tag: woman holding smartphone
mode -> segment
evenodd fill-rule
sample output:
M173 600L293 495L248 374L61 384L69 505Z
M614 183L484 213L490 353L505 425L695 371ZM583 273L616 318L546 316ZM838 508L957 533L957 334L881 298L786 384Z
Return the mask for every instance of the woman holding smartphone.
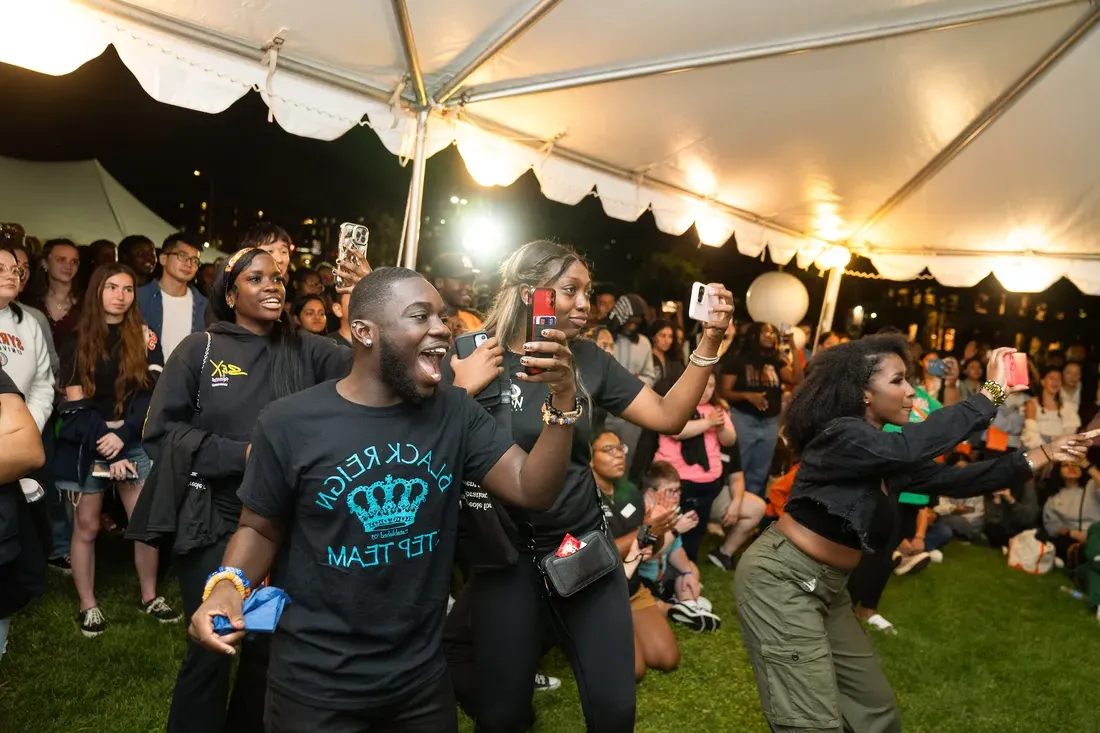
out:
M200 605L207 576L218 568L226 546L240 519L241 503L237 496L250 448L250 436L259 412L274 400L331 379L345 376L350 370L353 352L328 338L298 330L283 311L287 285L278 261L261 248L239 250L216 275L208 305L212 323L206 332L189 334L173 353L153 394L144 431L144 445L156 461L171 453L176 464L186 461L192 476L209 489L217 540L176 557L185 612L189 618ZM176 680L167 731L262 731L267 655L266 638L244 644L233 693L230 700L231 659L191 641ZM196 438L197 450L179 457L180 434L189 434Z
M909 423L915 390L907 379L909 351L902 336L876 336L837 346L815 356L813 370L795 392L786 413L785 432L801 461L783 516L744 552L735 577L739 621L766 717L773 729L844 730L878 733L901 731L901 719L892 690L854 613L846 582L865 552L886 553L897 526L897 496L905 491L958 498L978 496L1026 479L1053 460L1074 460L1084 455L1093 435L1071 435L1054 439L1049 446L955 469L934 461L992 418L1008 393L1024 387L1007 387L1004 356L1013 350L1000 349L992 353L982 391L960 403L935 411L921 423ZM899 426L900 432L884 432L885 425Z
M593 342L579 338L589 319L591 275L588 265L571 247L538 240L517 250L502 264L502 287L483 326L492 338L466 360L452 359L443 378L475 395L496 378L502 365L511 382L511 426L516 443L529 451L539 435L547 387L527 381L524 365L532 295L536 288L553 288L557 329L569 337L577 376L578 403L583 412L573 431L574 445L565 485L554 507L546 512L507 510L519 533L514 539L520 557L513 567L474 570L468 591L472 595L477 701L475 716L478 730L490 733L525 729L540 653L540 628L545 620L554 625L576 676L588 729L610 732L633 731L635 712L634 643L626 578L622 572L607 573L566 599L548 591L535 562L560 548L567 534L577 537L603 527L602 511L591 466L592 412L598 407L644 428L667 434L679 434L695 409L717 362L717 352L732 312L732 296L722 285L710 285L716 300L704 336L680 379L662 397L625 369Z
M66 401L59 409L62 419L56 465L58 489L72 492L75 510L71 555L72 575L79 599L78 618L82 634L90 639L106 629L106 619L98 607L94 591L96 538L100 527L103 495L113 483L127 515L131 514L152 464L141 445L141 428L156 373L161 370L162 358L157 338L144 324L135 305L135 273L126 265L117 263L101 266L92 273L76 329L61 348L59 380ZM180 616L157 593L158 550L135 542L134 557L141 591L140 610L163 623L177 622Z

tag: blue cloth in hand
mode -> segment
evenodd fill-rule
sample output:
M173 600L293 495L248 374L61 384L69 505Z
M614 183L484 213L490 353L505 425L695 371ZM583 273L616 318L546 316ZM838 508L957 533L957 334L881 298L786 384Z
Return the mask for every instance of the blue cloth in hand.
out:
M264 586L259 588L244 601L243 610L245 624L244 631L253 632L273 633L286 603L290 602L289 596L283 590L268 586ZM218 616L213 619L213 627L216 633L224 635L238 631L226 616Z

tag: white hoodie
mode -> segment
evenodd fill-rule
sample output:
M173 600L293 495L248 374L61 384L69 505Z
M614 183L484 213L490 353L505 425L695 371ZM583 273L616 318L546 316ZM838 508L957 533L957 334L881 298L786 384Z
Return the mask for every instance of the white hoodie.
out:
M20 323L10 307L5 307L0 312L0 367L9 376L24 395L25 401L40 431L44 428L52 412L55 393L50 365L48 345L40 326L34 318L24 312Z

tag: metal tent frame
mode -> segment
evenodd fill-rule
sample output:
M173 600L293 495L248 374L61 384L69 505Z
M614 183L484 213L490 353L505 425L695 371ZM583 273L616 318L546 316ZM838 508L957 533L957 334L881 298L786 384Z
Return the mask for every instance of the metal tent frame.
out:
M423 77L406 0L390 0L405 59L405 77L396 89L387 89L370 80L294 57L284 51L279 54L279 67L308 78L385 103L399 102L416 115L416 132L401 261L405 267L416 268L426 164L426 139L431 118L461 110L467 119L490 132L513 138L528 137L468 111L477 103L741 63L966 27L1076 5L1091 6L1057 42L974 118L975 119L873 212L846 242L836 242L859 254L873 254L873 248L859 239L973 143L1100 23L1100 0L1021 0L1010 4L777 43L731 48L703 55L642 61L633 64L466 87L466 82L558 6L562 0L532 0L502 30L479 47L471 45L460 56L468 59L458 71L428 88ZM131 5L123 0L79 0L96 10L152 27L255 62L263 51L251 44L163 14ZM639 171L627 170L556 144L553 154L627 181L636 181ZM808 233L786 227L764 216L713 200L707 202L717 210L783 234L808 240ZM818 326L818 333L830 329L844 267L832 267ZM646 185L698 199L698 193L646 176ZM1099 260L1100 254L1085 253L1053 255L1085 260ZM920 252L889 249L889 254L924 254ZM957 251L949 254L980 255L975 251Z

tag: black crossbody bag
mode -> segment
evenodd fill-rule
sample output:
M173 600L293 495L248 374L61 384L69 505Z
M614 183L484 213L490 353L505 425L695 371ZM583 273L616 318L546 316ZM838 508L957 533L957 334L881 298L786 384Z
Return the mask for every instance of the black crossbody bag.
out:
M616 546L609 536L609 529L602 501L598 500L597 506L602 520L600 529L587 532L577 538L583 546L572 554L564 557L558 557L555 551L550 552L537 561L537 565L544 578L547 588L559 597L568 598L621 567L621 558Z

